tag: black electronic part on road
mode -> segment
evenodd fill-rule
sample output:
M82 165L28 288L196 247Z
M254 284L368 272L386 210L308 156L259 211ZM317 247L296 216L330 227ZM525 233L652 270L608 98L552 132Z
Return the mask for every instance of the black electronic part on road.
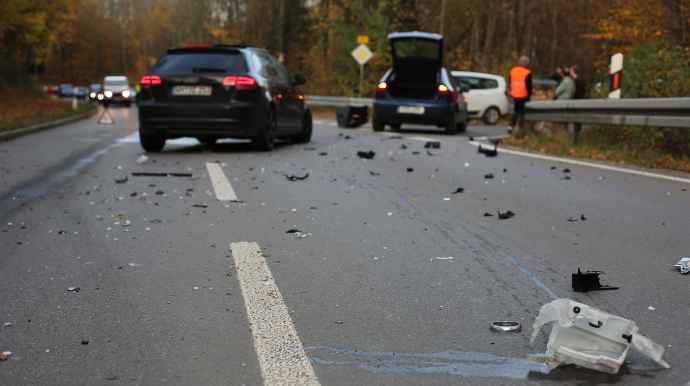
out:
M601 286L599 275L605 273L601 271L587 271L583 273L578 267L578 271L576 274L572 274L572 287L575 292L586 292L596 290L609 290L618 289L619 287L615 286L605 285Z

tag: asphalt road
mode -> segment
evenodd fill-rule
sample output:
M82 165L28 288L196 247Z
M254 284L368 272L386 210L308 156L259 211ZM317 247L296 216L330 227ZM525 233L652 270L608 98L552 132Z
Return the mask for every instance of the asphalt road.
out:
M339 129L331 119L316 119L312 144L281 143L271 153L255 152L246 141L225 141L210 149L191 139L177 139L139 165L136 160L143 152L137 140L136 108L112 108L116 125L96 125L97 117L0 144L0 245L0 326L0 350L13 352L0 366L0 385L222 385L282 384L302 375L300 384L338 385L567 384L681 385L690 381L685 365L690 359L688 277L673 270L673 265L689 252L690 185L682 182L499 152L495 159L479 154L467 137L504 134L506 127L470 126L466 134L450 137L430 128L403 127L402 133L373 133L368 125L359 129ZM550 330L546 327L531 344L532 326L541 306L557 298L569 298L635 322L642 334L663 346L670 370L633 351L616 375L570 366L555 368L529 363L526 355L545 353ZM617 290L574 293L570 276L578 270L603 270L602 283L621 287ZM219 165L238 201L219 201L209 170ZM491 321L520 321L523 332L503 334L489 331ZM131 173L190 173L191 177L135 176ZM358 158L357 151L375 151L374 159ZM428 140L441 142L440 150L423 148ZM498 220L496 213L515 212L514 218ZM276 366L287 366L287 376L270 363L277 357ZM284 175L303 177L307 179L291 181ZM586 221L568 222L584 214Z

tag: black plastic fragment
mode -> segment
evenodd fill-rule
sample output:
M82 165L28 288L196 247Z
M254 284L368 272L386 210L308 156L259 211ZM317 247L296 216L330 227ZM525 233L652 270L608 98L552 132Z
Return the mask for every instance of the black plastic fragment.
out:
M566 168L563 170L563 173L570 173L570 169Z
M430 156L434 156L433 152L432 154L429 150L427 150L427 154Z
M359 157L367 159L373 159L375 155L375 152L371 151L366 152L360 151L358 151L357 154Z
M89 344L89 340L83 340L82 339L81 344L85 345Z
M128 182L128 178L126 177L123 179L115 179L115 181L117 184L121 184L126 183Z
M370 174L373 176L377 176L381 174L382 173L376 173L372 171L370 171Z
M599 275L605 273L601 271L587 271L583 274L578 267L578 274L572 274L572 286L575 292L586 292L594 290L607 290L618 289L619 287L607 285L602 286L600 283Z
M506 173L507 172L507 168L504 168L503 171L503 173Z
M430 142L426 142L426 145L425 143L424 148L429 148L440 149L440 142L434 141L428 141Z
M590 322L591 323L587 323L592 327L595 328L599 328L604 324L600 321L599 322L598 320L596 325Z
M293 181L302 180L306 179L309 175L308 173L304 175L306 176L300 177L299 177L292 175L283 174L288 180Z
M401 144L401 148L403 149L407 149L407 145L403 144Z
M463 193L465 189L461 187L458 187L458 188L451 192L451 194Z
M413 155L417 155L421 153L418 151L413 151L412 153Z
M208 206L207 204L193 204L192 207L205 208L209 207Z
M550 166L552 167L549 169L554 170L556 169L556 166Z
M504 219L508 219L516 215L510 210L506 212L502 214L503 213L498 212L498 218L502 220Z
M632 339L632 335L624 334L623 333L622 338L628 341L628 343L631 343Z
M583 221L586 221L587 220L584 215L585 214L582 214L580 219Z
M493 217L493 214L486 212L485 211L484 217Z
M142 172L132 172L132 175L137 177L141 176L160 177L191 177L194 176L190 173L164 173Z
M312 151L317 149L313 147L312 147L304 147L303 150L308 151Z
M571 180L571 177L569 176L565 176L560 179L562 180Z
M318 154L321 156L325 156L329 155L325 152L322 152Z
M400 140L404 138L401 136L390 136L389 139L392 140Z
M407 172L412 172L415 170L412 168L407 168Z
M490 174L486 174L484 177L487 179L492 179L494 178L494 174L493 173L488 173Z
M296 229L291 229L285 232L286 233L300 233L303 231Z

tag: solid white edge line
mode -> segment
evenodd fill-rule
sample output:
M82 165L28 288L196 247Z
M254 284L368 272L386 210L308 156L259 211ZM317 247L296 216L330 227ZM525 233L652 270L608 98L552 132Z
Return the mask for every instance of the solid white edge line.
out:
M320 384L294 327L283 299L258 244L254 242L230 243L231 251L234 259L238 277L245 303L247 317L250 325L256 352L258 356L261 371L265 386L284 385L296 385L319 386Z
M210 163L209 161L206 165L214 190L216 194L216 198L220 201L237 201L238 199L230 183L222 170L221 166L217 163Z
M523 152L503 148L499 148L499 152L516 155L564 163L585 166L592 167L600 169L620 172L649 177L663 179L685 183L690 183L690 179L681 177L670 176L666 175L618 167L586 162L584 161L570 159ZM474 146L478 146L482 144L475 141L468 141L468 143Z

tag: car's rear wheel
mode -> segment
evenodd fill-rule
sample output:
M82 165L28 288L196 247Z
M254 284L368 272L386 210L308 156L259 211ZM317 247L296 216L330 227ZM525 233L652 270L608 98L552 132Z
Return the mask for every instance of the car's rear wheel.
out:
M210 147L214 145L218 139L219 138L211 137L198 137L197 140L202 143Z
M261 128L260 133L257 137L252 140L254 147L258 150L265 151L269 151L273 149L275 144L276 132L276 123L275 114L273 109L270 105L267 111L266 116L263 123Z
M143 148L148 152L158 152L162 150L165 145L166 140L165 137L157 135L144 134L140 132L140 142Z
M310 110L306 109L302 119L302 133L296 136L292 137L292 141L296 143L308 143L311 139L313 128L312 116Z
M500 117L500 113L498 109L495 107L489 107L485 112L482 119L485 124L490 125L495 125L497 124Z
M463 133L467 131L466 130L468 125L468 118L467 114L465 114L464 119L460 122L457 125L457 130L459 133Z
M452 116L446 124L445 127L445 134L451 135L455 135L456 134L458 130L457 113L453 112Z
M373 131L378 132L383 131L385 127L385 124L379 120L375 119L374 119L372 123L372 125Z

